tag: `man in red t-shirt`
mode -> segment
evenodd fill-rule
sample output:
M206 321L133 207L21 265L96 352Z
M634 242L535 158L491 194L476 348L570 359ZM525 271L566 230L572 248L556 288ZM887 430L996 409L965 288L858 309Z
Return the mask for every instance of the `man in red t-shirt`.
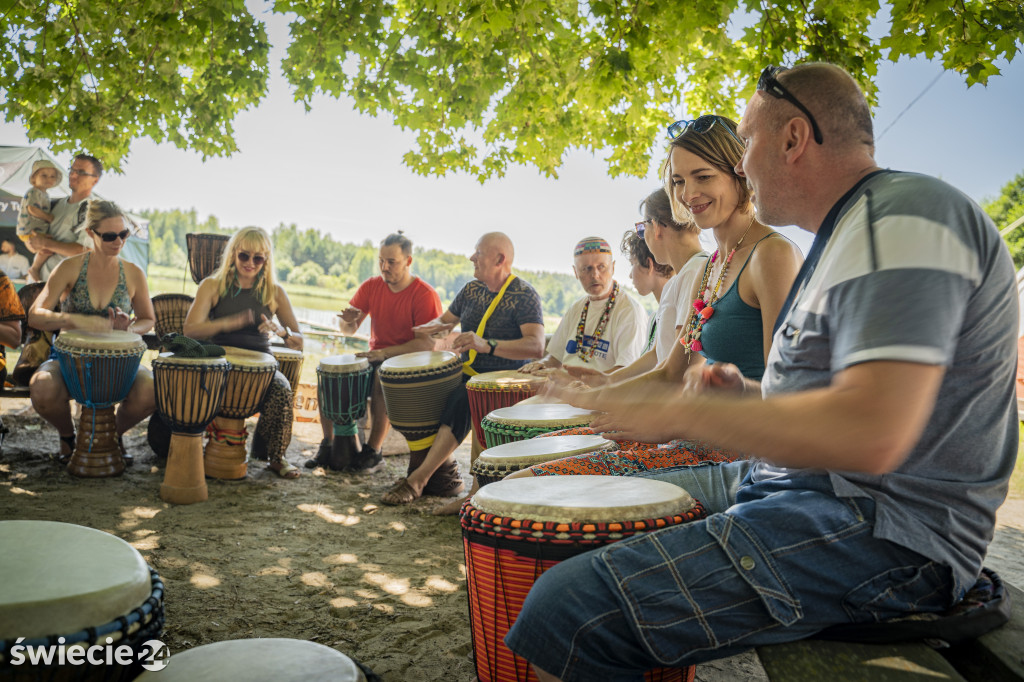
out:
M333 424L321 414L324 437L316 458L306 461L307 469L322 465L365 473L374 473L384 466L380 450L390 425L387 414L376 367L387 358L406 353L434 349L430 337L416 337L411 328L426 323L440 316L443 310L438 294L430 285L411 273L412 255L412 242L400 232L386 237L381 243L378 263L381 274L362 283L350 301L350 306L340 314L339 327L343 334L353 336L368 315L371 317L369 351L357 355L367 358L375 369L371 394L370 409L372 428L367 442L359 454L346 463L339 457L333 457Z

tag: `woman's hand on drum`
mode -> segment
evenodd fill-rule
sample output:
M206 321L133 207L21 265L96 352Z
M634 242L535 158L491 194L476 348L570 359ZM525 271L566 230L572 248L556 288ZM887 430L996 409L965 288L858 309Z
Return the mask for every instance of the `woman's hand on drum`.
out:
M275 335L283 339L287 338L287 330L265 315L261 315L261 320L258 328L260 333L268 336Z
M250 326L255 323L255 316L253 310L246 310L241 312L215 320L221 324L222 328L220 331L224 332L233 331Z
M72 329L89 332L103 332L112 330L111 316L76 314L70 314L67 318L67 323L62 327L66 329Z
M115 330L126 331L130 331L130 326L136 319L130 316L118 307L114 308L108 308L108 315L110 323L110 327Z
M684 377L683 386L685 393L700 393L706 391L718 391L736 393L742 393L745 389L744 377L736 365L722 362L691 368Z

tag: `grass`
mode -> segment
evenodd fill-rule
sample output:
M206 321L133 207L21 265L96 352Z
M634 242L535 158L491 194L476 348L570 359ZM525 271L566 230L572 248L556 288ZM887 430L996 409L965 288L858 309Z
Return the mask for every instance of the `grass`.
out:
M1020 425L1020 443L1018 449L1016 464L1009 483L1009 491L1011 495L1018 497L1024 497L1024 421Z

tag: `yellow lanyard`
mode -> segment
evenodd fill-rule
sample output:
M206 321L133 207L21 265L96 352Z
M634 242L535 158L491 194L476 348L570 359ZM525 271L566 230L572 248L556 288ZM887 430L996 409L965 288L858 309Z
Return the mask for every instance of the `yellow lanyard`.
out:
M509 285L517 277L513 274L510 274L486 310L476 330L476 334L481 337L483 336L487 322L499 303ZM471 367L477 356L477 351L473 349L469 351L468 360L463 363L463 373L469 376L473 376L479 373Z

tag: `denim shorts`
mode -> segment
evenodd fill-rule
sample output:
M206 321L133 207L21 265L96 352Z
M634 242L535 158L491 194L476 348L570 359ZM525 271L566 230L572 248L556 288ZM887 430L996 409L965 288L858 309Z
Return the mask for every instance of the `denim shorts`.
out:
M874 504L869 498L836 498L827 475L815 474L751 484L747 476L749 461L648 472L645 476L680 484L708 506L709 516L704 520L635 537L568 559L544 573L531 589L521 613L504 641L513 651L545 671L565 680L640 680L644 670L657 667L682 667L735 654L755 646L805 638L832 624L883 620L912 611L943 611L954 601L951 570L908 549L872 536Z

